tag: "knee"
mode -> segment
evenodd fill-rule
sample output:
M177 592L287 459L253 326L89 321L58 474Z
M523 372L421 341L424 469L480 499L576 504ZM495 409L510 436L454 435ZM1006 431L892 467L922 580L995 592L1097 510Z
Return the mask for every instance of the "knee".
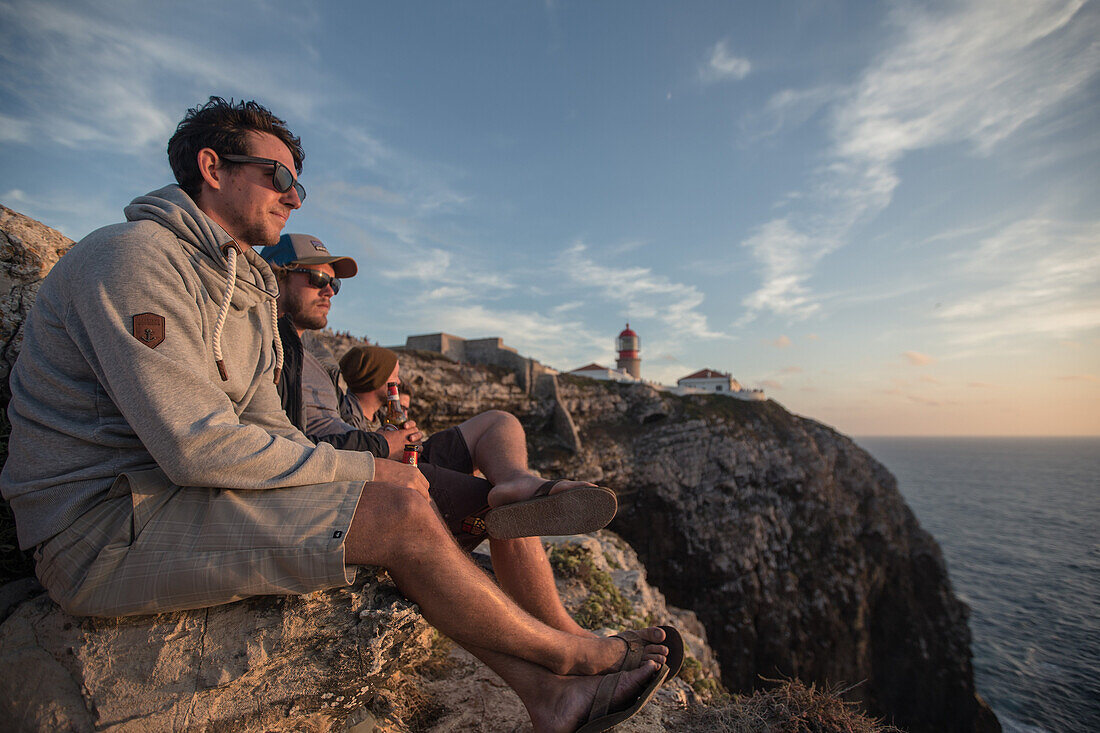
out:
M500 410L490 410L482 413L487 421L496 426L523 431L522 425L518 419L511 413Z
M410 557L419 547L432 546L443 539L447 532L430 501L414 490L396 485L372 482L365 485L360 502L355 512L345 543L347 561L352 564L375 564L389 567L389 563Z
M365 509L374 523L392 527L406 527L410 525L421 524L436 516L430 501L417 491L403 486L383 483L366 483L356 516L360 513L360 509Z

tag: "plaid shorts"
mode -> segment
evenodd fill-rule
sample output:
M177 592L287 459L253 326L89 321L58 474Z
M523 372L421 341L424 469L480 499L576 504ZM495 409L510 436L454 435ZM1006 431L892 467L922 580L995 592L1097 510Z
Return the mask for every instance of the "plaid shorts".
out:
M304 593L348 584L354 581L355 567L345 567L343 544L365 482L339 482L278 489L249 491L175 486L160 469L119 475L105 500L80 517L74 524L42 545L36 553L36 572L44 587L62 608L75 615L112 616L147 614L219 605L255 595Z

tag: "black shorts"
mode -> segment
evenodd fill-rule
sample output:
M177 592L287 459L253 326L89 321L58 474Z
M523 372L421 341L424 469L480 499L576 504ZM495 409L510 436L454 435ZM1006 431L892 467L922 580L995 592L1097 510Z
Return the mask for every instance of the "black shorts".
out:
M466 474L473 474L472 458L464 438L458 427L453 427L431 435L423 444L423 450L419 459L435 466Z
M484 518L489 509L487 497L492 486L486 479L474 476L472 459L464 438L456 426L435 434L425 441L419 464L420 469L429 482L429 492L440 511L447 526L464 549L471 551L486 538Z

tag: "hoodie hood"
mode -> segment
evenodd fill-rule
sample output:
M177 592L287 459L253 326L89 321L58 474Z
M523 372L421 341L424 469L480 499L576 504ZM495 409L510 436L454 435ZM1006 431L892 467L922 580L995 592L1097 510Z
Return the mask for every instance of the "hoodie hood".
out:
M276 358L273 378L278 382L284 356L276 325L278 288L275 276L267 262L248 246L239 245L224 229L201 210L191 197L177 185L170 185L135 199L123 210L127 220L133 222L150 220L171 231L178 239L195 247L203 256L203 260L221 273L225 281L222 300L213 331L213 355L222 381L228 381L228 375L222 353L222 333L231 307L242 309L267 299Z
M203 254L210 264L225 274L231 272L226 252L235 250L239 253L234 267L238 283L257 289L273 299L278 296L278 288L276 279L268 264L250 247L240 245L218 224L200 209L193 199L177 185L173 184L134 199L123 211L127 221L151 220L172 231L179 239L192 245Z

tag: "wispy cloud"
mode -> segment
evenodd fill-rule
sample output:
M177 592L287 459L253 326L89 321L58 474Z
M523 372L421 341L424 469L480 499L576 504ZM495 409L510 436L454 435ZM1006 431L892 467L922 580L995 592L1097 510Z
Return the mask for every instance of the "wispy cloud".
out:
M831 144L823 165L816 170L803 200L811 208L800 217L784 217L764 224L744 243L760 263L761 287L743 301L750 314L766 310L792 317L806 317L820 306L807 283L816 265L825 256L847 242L853 227L887 207L900 180L896 165L908 153L947 144L966 143L976 155L985 155L1024 125L1046 115L1081 91L1100 69L1100 34L1096 14L1079 13L1086 0L976 0L943 12L898 5L890 17L896 32L886 40L887 48L850 88L837 91L828 103ZM785 90L768 102L774 119L787 110L816 110L829 94Z
M185 32L168 32L149 18L146 22L127 5L102 4L83 6L67 2L16 0L0 5L0 86L13 100L0 123L0 138L18 142L45 141L69 147L97 147L137 153L163 145L184 110L178 108L177 94L184 89L191 104L202 99L202 90L219 89L224 93L260 98L278 109L294 110L297 115L309 114L317 101L307 84L287 85L282 71L245 54L220 47Z
M1057 377L1058 380L1063 381L1081 381L1095 383L1100 383L1100 376L1089 374L1077 374L1073 375L1066 375Z
M903 355L909 364L916 366L925 366L935 363L936 359L934 357L915 351L907 351L903 353Z
M1029 218L1011 224L982 241L976 249L958 256L961 273L969 279L967 296L948 302L935 313L956 342L975 343L1028 334L1047 334L1061 340L1100 326L1100 221L1068 222L1039 218Z
M775 339L765 342L779 349L784 349L790 347L792 343L791 339L785 335L781 335Z
M742 80L751 72L751 64L748 59L732 55L729 50L725 41L718 41L711 49L708 60L699 68L699 75L702 82L710 83L727 80Z
M761 139L802 125L835 101L844 90L836 85L825 85L806 89L785 89L771 96L761 111L748 113L742 119L740 124L745 144L754 143ZM803 197L802 192L792 191L780 204Z
M832 247L795 229L787 219L776 219L758 228L755 234L742 243L753 255L761 265L761 272L764 283L759 289L745 298L742 304L752 313L768 310L783 315L795 317L805 317L817 311L820 306L811 299L806 283L815 265Z
M705 295L695 286L673 281L662 275L655 274L650 268L623 265L607 266L601 264L589 255L587 246L582 242L577 242L565 250L559 258L558 269L575 285L588 289L594 296L620 303L627 317L655 319L674 329L683 336L710 339L727 337L723 333L710 329L706 315L699 311Z
M119 202L106 200L98 191L79 195L71 195L58 193L47 197L31 196L21 189L10 189L0 194L0 202L9 207L60 231L71 238L78 240L88 233L87 222L93 222L100 226L116 219L120 212Z
M380 263L376 271L383 278L408 282L415 288L416 297L435 301L437 306L440 300L452 303L499 298L511 291L515 286L506 272L478 264L456 253L441 248L413 245L402 248L397 256ZM406 266L409 262L415 263L414 267Z
M941 400L927 397L923 395L913 393L901 388L879 390L883 394L899 397L903 398L911 403L934 407L938 407L946 404Z

